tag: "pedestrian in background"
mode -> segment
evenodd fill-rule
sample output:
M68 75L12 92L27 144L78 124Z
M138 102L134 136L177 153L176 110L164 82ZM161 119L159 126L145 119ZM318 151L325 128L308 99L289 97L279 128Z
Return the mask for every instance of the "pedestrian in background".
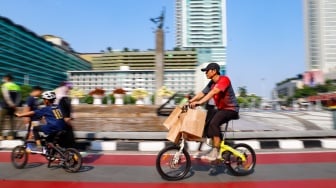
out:
M29 96L27 97L26 102L24 105L23 113L24 112L34 111L38 109L41 103L41 102L39 99L43 91L43 89L39 86L34 86ZM32 130L34 126L38 126L40 123L41 118L39 117L34 116L30 117L25 117L24 122L24 123L28 128L29 123L31 123L31 129L30 131L33 131ZM29 139L33 139L33 134L30 132L28 138Z
M75 137L73 128L71 123L72 117L71 115L72 111L71 100L69 96L69 93L72 88L72 84L68 82L64 81L63 83L62 81L58 88L55 89L56 97L55 103L53 104L57 104L61 111L65 121L67 125L65 128L66 132L64 143L65 143L64 147L75 147Z
M66 122L69 123L70 123L71 117L72 108L71 107L71 100L69 96L70 88L71 90L72 86L71 83L64 81L65 82L61 82L59 86L55 90L56 95L56 99L54 104L58 105L63 115Z
M8 74L3 77L3 83L1 87L2 96L1 107L2 107L0 115L0 140L4 140L3 134L4 124L6 116L10 117L9 118L10 125L9 129L9 134L7 135L7 139L10 140L14 139L14 135L15 119L14 119L16 108L20 105L21 99L21 91L20 86L19 86L13 82L13 76L9 74Z

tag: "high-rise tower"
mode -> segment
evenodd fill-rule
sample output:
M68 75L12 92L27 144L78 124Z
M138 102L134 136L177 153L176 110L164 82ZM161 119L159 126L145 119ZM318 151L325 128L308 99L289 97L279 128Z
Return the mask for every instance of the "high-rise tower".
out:
M226 32L226 0L176 0L176 47L194 49L197 51L199 64L213 62L217 62L222 66L222 70L225 71L226 57L226 49L227 43Z
M336 0L304 0L304 16L305 26L306 58L306 71L313 71L317 70L322 72L324 74L336 73Z

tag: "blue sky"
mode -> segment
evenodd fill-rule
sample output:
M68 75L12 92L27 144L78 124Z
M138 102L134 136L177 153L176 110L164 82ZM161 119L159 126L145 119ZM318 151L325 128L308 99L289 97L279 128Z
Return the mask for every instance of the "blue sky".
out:
M62 37L66 41L78 52L100 52L110 46L114 49L121 49L125 47L144 50L154 48L154 32L155 25L148 20L159 16L164 6L166 10L165 19L166 34L165 49L172 49L175 45L175 37L174 12L175 0L52 0L0 0L0 15L7 17L17 24L22 25L39 35L50 34ZM248 92L255 93L260 96L269 96L276 83L301 73L305 70L304 53L304 41L302 0L227 0L227 36L228 40L227 53L227 73L231 78L234 88L246 87Z

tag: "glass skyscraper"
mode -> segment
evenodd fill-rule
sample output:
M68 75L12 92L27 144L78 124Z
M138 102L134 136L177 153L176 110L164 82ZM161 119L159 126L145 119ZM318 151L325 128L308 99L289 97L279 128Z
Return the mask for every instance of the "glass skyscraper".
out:
M304 0L304 15L305 25L306 59L306 71L320 70L323 74L334 73L336 72L336 0Z
M67 71L91 70L91 63L83 59L73 52L47 41L42 37L37 35L33 32L20 25L16 24L9 19L0 16L0 77L6 74L12 74L15 79L15 82L21 85L35 85L43 87L45 89L53 89L57 87L59 83L67 79Z
M198 62L200 64L212 62L216 62L222 65L222 71L226 63L226 50L227 42L226 33L227 35L226 26L226 0L176 0L176 8L175 12L176 18L176 46L182 48L191 48L197 50Z

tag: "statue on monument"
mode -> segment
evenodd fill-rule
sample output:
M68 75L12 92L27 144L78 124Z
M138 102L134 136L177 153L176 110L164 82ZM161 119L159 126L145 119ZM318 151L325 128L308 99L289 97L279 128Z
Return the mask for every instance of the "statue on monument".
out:
M164 15L165 9L163 9L161 15L159 17L155 18L151 18L150 20L155 24L156 24L158 29L162 29L163 28L164 20Z

